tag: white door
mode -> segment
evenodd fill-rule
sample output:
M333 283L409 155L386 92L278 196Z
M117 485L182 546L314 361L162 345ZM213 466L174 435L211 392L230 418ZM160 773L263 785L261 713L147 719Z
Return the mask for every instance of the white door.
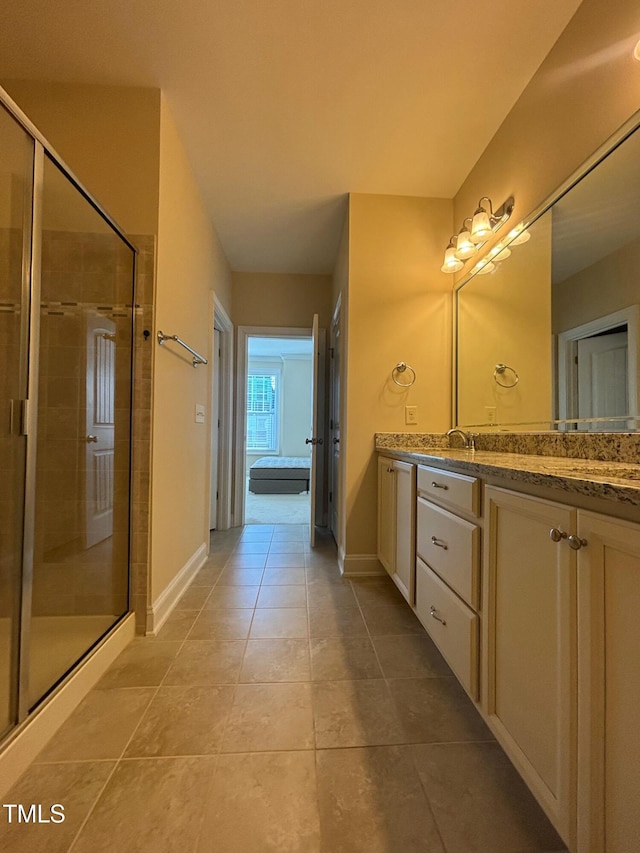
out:
M341 341L340 308L338 305L331 328L331 345L330 354L331 358L330 387L330 468L329 525L337 544L339 540L339 503L340 499L339 486L340 438L340 375Z
M112 535L113 527L115 396L115 324L104 316L88 315L86 319L86 431L84 439L86 447L85 472L85 547L89 548Z
M318 433L318 401L317 397L319 356L319 320L318 315L314 313L312 328L312 336L313 358L311 384L311 400L312 406L311 429L311 436L307 441L311 447L310 482L309 486L310 492L310 541L311 547L315 547L316 515L316 492L317 470L317 446L323 442Z
M214 339L212 369L212 404L211 427L212 432L211 455L211 480L210 489L211 493L210 506L210 530L217 530L218 480L219 438L220 420L220 358L221 334L219 330L214 328Z
M629 414L628 375L628 336L626 332L603 335L582 339L577 342L578 360L578 418L623 416ZM592 431L600 431L606 426L599 421L586 425ZM626 422L621 422L618 426L608 423L605 428L627 430Z

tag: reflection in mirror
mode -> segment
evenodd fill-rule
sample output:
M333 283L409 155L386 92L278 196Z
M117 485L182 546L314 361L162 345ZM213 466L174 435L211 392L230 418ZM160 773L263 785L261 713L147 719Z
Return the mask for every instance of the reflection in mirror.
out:
M529 229L529 242L511 246L511 254L488 274L473 274L457 291L457 424L490 428L494 425L516 430L551 429L602 431L636 431L640 426L638 405L640 296L639 280L640 254L640 132L633 133L539 217Z

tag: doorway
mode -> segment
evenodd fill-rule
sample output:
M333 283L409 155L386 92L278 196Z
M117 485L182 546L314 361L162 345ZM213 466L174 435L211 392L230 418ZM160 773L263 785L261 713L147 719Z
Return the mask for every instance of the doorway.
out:
M233 459L232 447L233 399L233 323L221 303L214 295L213 322L214 329L212 359L210 478L210 495L209 530L228 530L232 523L232 481Z
M638 377L640 373L640 357L638 346L640 307L635 305L558 334L558 408L560 420L575 420L575 429L582 431L624 431L637 428L638 404Z
M324 337L310 329L288 328L240 327L238 342L238 367L236 461L234 520L236 524L309 524L313 512L314 520L311 532L324 521L325 472L323 427L324 405L317 415L317 426L313 426L314 404L324 397L325 383L318 387L318 377L324 375ZM319 349L322 357L322 368L318 366Z

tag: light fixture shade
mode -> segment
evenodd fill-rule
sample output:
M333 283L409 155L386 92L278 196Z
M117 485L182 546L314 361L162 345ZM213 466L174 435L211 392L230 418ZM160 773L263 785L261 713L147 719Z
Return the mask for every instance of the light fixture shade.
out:
M478 269L477 274L482 275L490 273L495 270L495 265L493 262L489 261L480 268Z
M520 245L528 242L531 236L529 230L524 230L518 233L510 242L510 245Z
M496 254L491 258L495 262L500 262L506 260L511 254L511 250L508 248L503 248Z
M454 273L460 270L464 266L463 262L456 257L455 253L455 249L453 246L449 246L445 251L444 262L440 270L445 273Z
M465 260L476 254L477 250L476 245L472 242L469 230L465 228L458 234L455 252L455 255L458 259Z
M487 213L483 208L479 208L474 215L471 228L470 239L475 243L480 243L485 241L492 233L491 222Z

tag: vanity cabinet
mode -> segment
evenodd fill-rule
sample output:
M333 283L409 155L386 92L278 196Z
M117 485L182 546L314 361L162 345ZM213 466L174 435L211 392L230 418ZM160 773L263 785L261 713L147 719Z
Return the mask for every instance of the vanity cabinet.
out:
M464 687L474 701L478 700L479 636L480 529L474 518L479 512L479 481L474 478L419 465L417 479L418 495L416 505L416 614Z
M416 466L408 463L381 456L378 459L378 539L377 554L378 558L409 604L413 606L415 598L415 518Z
M640 525L580 511L578 522L578 535L588 543L578 553L578 680L579 688L578 721L578 853L636 853L640 844L640 615Z
M549 531L556 530L555 538L577 532L577 510L561 504L489 486L485 490L487 533L485 543L483 586L483 686L482 707L489 726L565 840L570 840L575 812L576 709L577 648L576 593L577 552L571 549L566 538L552 539Z

